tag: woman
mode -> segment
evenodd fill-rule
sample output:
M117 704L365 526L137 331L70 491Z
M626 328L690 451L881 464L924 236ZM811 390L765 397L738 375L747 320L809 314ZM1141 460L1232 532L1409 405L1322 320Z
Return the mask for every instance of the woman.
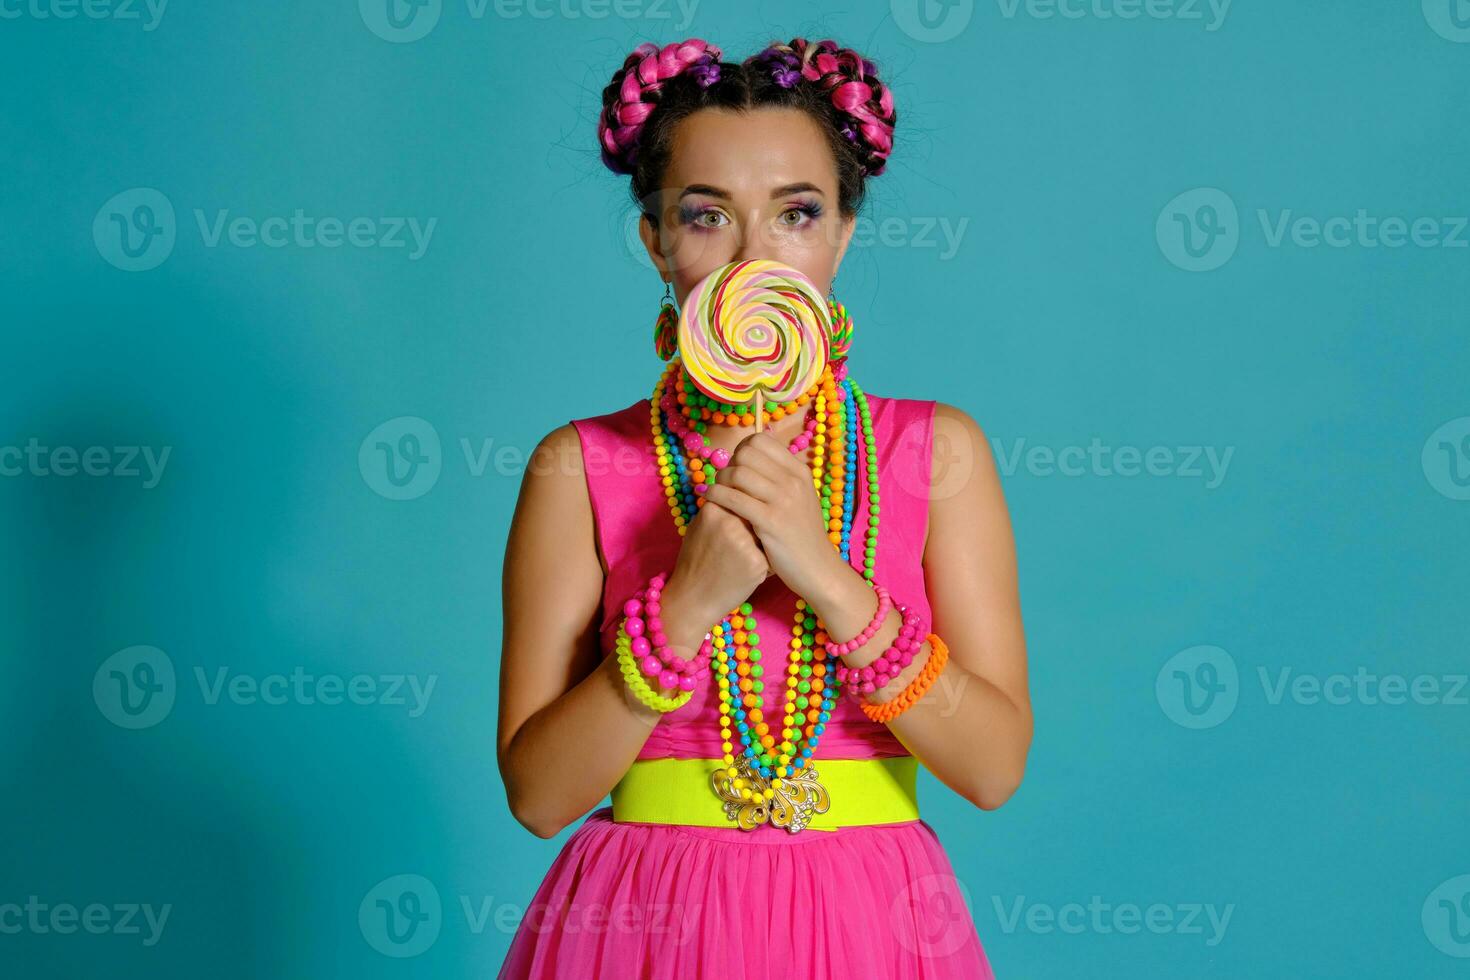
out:
M506 551L499 761L513 815L537 836L551 838L612 792L614 805L593 811L567 841L528 908L500 976L988 978L992 975L947 857L912 796L918 763L980 809L1000 807L1021 782L1032 729L1011 528L983 433L964 411L932 401L868 396L845 372L852 327L834 297L831 360L820 380L798 398L767 404L757 433L752 406L718 405L697 387L674 350L670 289L682 305L695 285L729 263L768 258L824 287L833 281L850 240L866 179L883 172L897 115L872 63L832 42L776 44L741 63L725 63L718 47L694 40L635 49L606 88L599 132L604 163L632 180L643 242L666 287L655 345L668 364L649 395L618 411L573 421L544 438L525 477Z

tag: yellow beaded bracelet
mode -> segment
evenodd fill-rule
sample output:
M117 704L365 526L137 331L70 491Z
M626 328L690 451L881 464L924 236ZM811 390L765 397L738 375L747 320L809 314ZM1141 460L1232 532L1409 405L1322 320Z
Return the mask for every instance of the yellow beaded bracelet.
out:
M671 698L658 694L649 684L636 663L631 650L631 640L620 623L615 645L620 671L628 687L641 703L660 713L667 713L683 706L692 697L693 691L683 691Z

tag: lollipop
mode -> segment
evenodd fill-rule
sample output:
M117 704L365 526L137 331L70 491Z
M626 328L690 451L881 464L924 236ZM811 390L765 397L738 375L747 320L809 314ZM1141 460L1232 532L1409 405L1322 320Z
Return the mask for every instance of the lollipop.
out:
M754 403L758 432L763 398L781 402L793 401L818 381L830 358L831 321L827 305L816 286L800 272L770 260L756 259L732 263L715 270L689 291L678 320L678 349L683 366L695 384L706 396L735 405Z

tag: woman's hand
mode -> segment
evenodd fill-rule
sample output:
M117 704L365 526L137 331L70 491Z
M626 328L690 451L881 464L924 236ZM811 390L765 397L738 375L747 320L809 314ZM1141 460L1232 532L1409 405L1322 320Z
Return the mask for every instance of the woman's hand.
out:
M706 632L747 599L773 571L750 526L738 516L715 502L707 501L696 515L684 537L675 567L666 584L661 599L663 625L672 645L693 647L680 655L692 658Z
M773 573L780 577L790 590L800 596L816 596L821 585L851 566L845 564L832 544L813 482L810 467L791 453L777 437L766 431L751 434L736 447L727 466L719 472L718 482L706 490L706 506L717 504L748 522L758 538Z

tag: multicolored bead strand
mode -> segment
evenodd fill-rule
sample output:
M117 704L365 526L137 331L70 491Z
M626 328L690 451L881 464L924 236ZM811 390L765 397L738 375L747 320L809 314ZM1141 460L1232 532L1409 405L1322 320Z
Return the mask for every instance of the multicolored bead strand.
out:
M737 427L755 425L754 405L733 405L711 398L700 391L689 378L684 376L679 399L683 413L700 433L706 432L709 424ZM821 384L820 380L794 401L778 403L767 402L761 413L763 426L767 426L803 408L815 394Z
M849 381L849 387L860 419L861 433L860 442L866 471L867 501L867 528L862 573L865 579L872 581L875 573L880 516L880 489L877 458L873 450L873 430L870 412L865 393L855 381Z
M840 686L837 674L838 658L825 649L830 639L823 624L803 599L796 599L785 666L781 724L778 732L766 713L766 667L752 604L744 603L711 629L712 659L719 690L722 760L732 785L744 800L769 800L794 773L808 767L831 715ZM810 469L830 539L845 561L850 557L860 466L866 466L868 501L863 574L871 582L876 556L879 499L872 426L865 395L846 375L846 363L829 364L815 388L796 403L811 404L812 415L789 448L795 455L811 448ZM702 438L709 422L730 424L728 412L708 410L677 360L669 364L650 397L650 421L662 485L678 532L683 536L703 503L703 493L730 460L729 452L708 447Z

